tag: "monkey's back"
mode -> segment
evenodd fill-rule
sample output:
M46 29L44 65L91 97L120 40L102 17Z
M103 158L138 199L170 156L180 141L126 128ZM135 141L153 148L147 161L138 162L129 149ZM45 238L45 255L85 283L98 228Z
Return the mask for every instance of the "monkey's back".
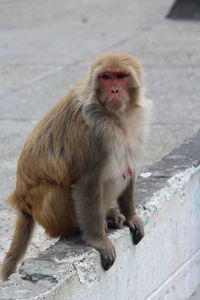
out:
M20 180L27 181L30 185L32 181L37 184L41 181L48 181L56 183L71 184L74 179L72 172L74 165L82 163L81 154L78 150L79 148L86 149L88 145L86 145L87 138L86 137L88 133L87 125L82 117L80 112L81 104L77 102L74 103L68 96L56 104L43 118L36 126L28 137L26 141L18 161L17 176Z
M81 112L82 106L80 102L73 99L72 95L69 93L66 97L56 104L38 123L26 140L18 161L16 187L13 193L8 197L8 201L13 207L33 216L46 230L49 235L53 237L74 233L77 227L77 223L71 198L71 186L85 173L87 157L90 153L89 135L91 134ZM52 215L51 211L54 211L54 215Z

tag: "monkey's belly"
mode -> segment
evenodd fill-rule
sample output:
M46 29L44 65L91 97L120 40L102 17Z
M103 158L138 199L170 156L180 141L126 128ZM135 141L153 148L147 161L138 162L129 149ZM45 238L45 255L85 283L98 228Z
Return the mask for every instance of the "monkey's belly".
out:
M129 179L125 179L121 177L120 178L113 180L109 180L104 183L103 188L103 197L104 209L105 215L109 209L114 201L118 200L117 199L125 189L128 183L129 183Z

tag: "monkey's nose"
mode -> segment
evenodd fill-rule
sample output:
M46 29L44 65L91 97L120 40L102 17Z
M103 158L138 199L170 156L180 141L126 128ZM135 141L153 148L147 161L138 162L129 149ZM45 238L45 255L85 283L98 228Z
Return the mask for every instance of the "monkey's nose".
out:
M119 91L118 87L112 87L111 91L113 94L117 94Z

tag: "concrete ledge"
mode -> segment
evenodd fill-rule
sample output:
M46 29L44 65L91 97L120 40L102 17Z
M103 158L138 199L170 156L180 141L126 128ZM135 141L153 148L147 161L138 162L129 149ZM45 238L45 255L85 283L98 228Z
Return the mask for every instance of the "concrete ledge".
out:
M117 254L117 259L113 267L107 272L103 271L100 264L99 254L92 248L84 246L79 236L68 239L62 239L42 253L39 257L26 259L21 266L19 274L12 275L10 280L0 285L0 300L23 299L68 299L73 300L78 299L82 300L87 299L93 300L116 299L152 300L157 299L188 299L200 284L200 167L199 162L200 132L191 140L186 142L181 146L140 176L138 182L138 210L144 221L146 236L138 246L133 246L128 228L111 232L110 237L115 245Z

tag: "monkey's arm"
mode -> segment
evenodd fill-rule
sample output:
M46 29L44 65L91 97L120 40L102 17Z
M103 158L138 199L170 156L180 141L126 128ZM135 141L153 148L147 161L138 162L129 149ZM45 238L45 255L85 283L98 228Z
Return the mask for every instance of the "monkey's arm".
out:
M143 223L141 219L139 217L136 212L135 203L134 189L135 183L135 176L134 176L130 178L130 181L127 187L120 197L118 198L118 202L121 213L125 216L126 220L125 224L129 227L131 232L133 235L133 243L136 244L144 237L144 232Z
M73 186L72 196L75 202L75 209L79 225L81 230L82 230L83 236L87 244L95 248L100 252L103 269L107 270L111 267L115 260L116 255L114 247L112 243L106 235L105 230L105 217L103 207L102 191L102 187L99 172L98 168L88 172Z

